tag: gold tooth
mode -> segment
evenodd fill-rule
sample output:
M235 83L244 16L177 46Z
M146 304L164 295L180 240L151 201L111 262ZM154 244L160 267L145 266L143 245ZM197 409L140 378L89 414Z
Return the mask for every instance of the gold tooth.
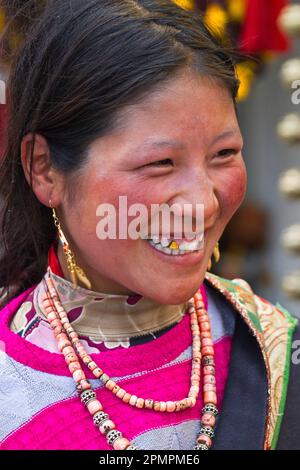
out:
M173 250L178 250L179 248L179 246L176 241L172 241L168 247L169 248Z

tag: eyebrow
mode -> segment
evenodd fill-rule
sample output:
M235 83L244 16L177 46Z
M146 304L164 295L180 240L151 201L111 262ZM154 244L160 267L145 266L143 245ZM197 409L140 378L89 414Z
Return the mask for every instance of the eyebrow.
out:
M241 135L240 131L237 129L230 129L232 130L228 130L217 136L213 141L213 143L217 143L219 141L225 139L223 138L232 137L240 137Z
M187 147L184 143L174 140L163 140L159 141L147 140L133 150L136 152L140 152L142 151L146 152L148 150L160 148L167 148L184 149ZM213 143L216 143L221 140L225 138L230 137L240 136L239 130L231 129L233 130L228 130L219 135L214 139Z
M186 146L182 143L178 141L174 140L168 140L156 141L146 140L146 141L134 149L134 151L145 151L158 148L186 148Z

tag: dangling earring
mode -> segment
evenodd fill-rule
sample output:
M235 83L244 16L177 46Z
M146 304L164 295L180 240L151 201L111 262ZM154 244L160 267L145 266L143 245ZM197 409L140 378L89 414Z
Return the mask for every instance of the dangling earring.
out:
M63 250L66 257L67 265L70 275L72 283L78 286L78 281L80 281L87 289L91 289L91 283L85 274L82 268L79 267L76 263L74 254L70 248L69 244L62 230L59 219L58 218L55 209L51 207L51 203L49 200L52 211L54 222L57 229L59 238L63 246Z
M213 253L215 260L216 264L218 261L219 263L220 257L219 243L218 241L213 251ZM211 271L210 270L212 266L212 262L210 258L207 268L207 271Z

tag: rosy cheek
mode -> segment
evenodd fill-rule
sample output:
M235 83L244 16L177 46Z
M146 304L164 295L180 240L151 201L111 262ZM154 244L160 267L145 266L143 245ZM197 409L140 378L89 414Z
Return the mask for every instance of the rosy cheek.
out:
M219 198L222 208L223 215L231 216L239 207L242 203L245 197L247 188L247 175L245 165L241 164L240 166L233 169L227 173L222 180L222 187L219 192Z

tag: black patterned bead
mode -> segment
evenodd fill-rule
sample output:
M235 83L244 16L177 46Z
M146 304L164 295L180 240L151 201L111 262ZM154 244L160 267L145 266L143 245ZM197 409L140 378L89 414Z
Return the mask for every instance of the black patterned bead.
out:
M77 382L76 386L77 391L79 394L85 390L86 390L86 386L91 384L90 383L89 380L85 379L82 379L78 384Z
M128 446L125 450L137 450L137 447L132 444Z
M108 418L106 420L102 421L101 426L100 424L99 429L101 433L107 435L111 430L115 428L115 424Z
M194 448L194 450L209 450L208 446L204 444L197 444Z
M200 433L199 435L203 434L207 436L212 439L214 436L214 431L212 427L208 426L204 426L200 428Z
M111 445L118 439L123 437L121 432L115 429L110 431L106 434L108 444Z
M202 362L204 366L208 365L212 366L216 366L215 365L214 357L212 356L204 356Z
M95 426L100 426L101 423L109 418L108 414L102 411L99 411L93 415L93 419Z
M204 406L202 410L202 414L208 413L209 414L213 414L211 415L216 416L218 415L218 411L217 407L213 404L209 403Z
M83 391L80 395L81 402L85 404L86 406L92 399L93 401L96 397L96 393L92 390L91 389Z
M106 384L110 378L107 374L103 373L99 378L100 381L104 384Z

